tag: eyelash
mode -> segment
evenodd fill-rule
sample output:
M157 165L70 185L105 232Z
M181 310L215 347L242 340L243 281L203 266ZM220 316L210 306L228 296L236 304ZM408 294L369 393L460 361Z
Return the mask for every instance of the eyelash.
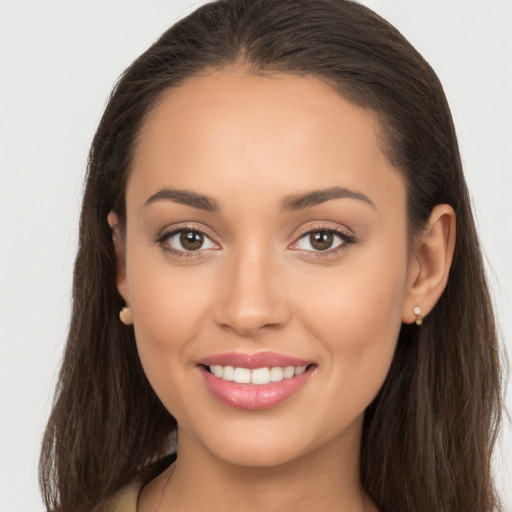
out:
M296 244L301 240L314 233L328 233L338 237L343 241L332 249L330 248L323 251L303 250L302 251L307 252L309 257L324 258L337 255L351 245L357 242L357 238L343 230L329 226L317 226L300 234L293 243L292 245ZM193 258L201 255L201 252L208 249L198 249L197 251L177 250L170 245L164 246L164 243L172 237L180 233L187 232L198 233L209 239L213 243L208 233L204 230L197 226L187 226L185 225L173 230L164 232L155 239L155 243L159 245L164 251L178 257ZM291 249L300 251L302 249Z
M185 225L170 231L166 231L157 237L155 243L159 245L164 251L170 253L174 256L181 257L197 257L200 253L201 249L194 251L179 250L175 249L170 245L164 246L164 243L172 237L180 233L186 232L199 233L210 240L212 240L208 233L204 230L197 226L189 226Z
M314 233L328 233L340 238L342 242L333 248L330 248L322 251L318 250L319 251L306 250L308 257L325 258L336 256L340 253L345 250L351 245L356 243L357 239L346 231L336 227L324 225L316 226L300 234L292 245L296 244L301 240ZM302 249L293 249L299 251Z

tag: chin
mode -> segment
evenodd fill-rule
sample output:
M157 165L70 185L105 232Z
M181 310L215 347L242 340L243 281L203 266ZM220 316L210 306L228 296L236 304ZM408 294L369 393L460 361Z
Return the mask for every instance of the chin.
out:
M309 451L303 447L297 447L289 445L260 443L256 442L248 443L241 442L239 443L230 443L228 447L225 442L220 450L213 454L214 456L226 463L240 467L249 468L269 468L281 466L291 463L299 459Z
M304 417L295 418L293 422L276 417L255 417L253 412L249 412L244 421L219 421L200 432L196 431L193 436L177 434L181 446L186 451L192 444L207 452L212 457L219 461L242 468L271 468L299 462L306 457L310 461L316 454L321 458L325 451L350 450L354 447L358 455L362 416L345 424L338 423L329 428L325 425L308 422Z

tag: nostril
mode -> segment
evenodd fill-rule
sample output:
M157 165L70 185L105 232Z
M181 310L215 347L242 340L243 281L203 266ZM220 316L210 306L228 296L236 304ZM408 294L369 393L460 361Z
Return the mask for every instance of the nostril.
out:
M255 337L261 332L265 332L271 329L282 327L287 323L290 317L290 307L287 300L282 296L277 285L269 286L269 276L259 271L247 272L251 269L245 269L244 275L236 279L228 279L223 283L222 292L215 305L215 322L224 329L232 331L244 337Z

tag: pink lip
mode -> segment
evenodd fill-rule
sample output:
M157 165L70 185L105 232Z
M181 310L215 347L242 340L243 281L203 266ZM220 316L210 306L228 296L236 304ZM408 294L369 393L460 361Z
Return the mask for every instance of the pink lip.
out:
M261 352L253 354L246 354L235 352L226 353L209 356L197 362L199 364L209 366L215 365L241 367L250 369L254 369L267 367L306 366L313 362L278 353L270 352Z
M220 401L226 405L239 409L254 410L266 409L278 405L293 395L306 383L316 366L310 362L281 354L268 352L253 354L228 353L216 355L204 358L198 363L198 367L205 383L210 392ZM215 365L241 367L252 369L268 367L309 366L303 374L279 381L261 385L243 384L226 381L211 374L205 367Z

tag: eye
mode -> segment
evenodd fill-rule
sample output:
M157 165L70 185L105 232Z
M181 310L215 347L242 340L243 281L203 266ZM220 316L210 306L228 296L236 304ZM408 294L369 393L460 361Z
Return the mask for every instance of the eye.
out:
M163 234L156 242L165 250L169 252L185 256L189 253L197 252L201 250L213 249L217 249L218 245L211 240L205 233L196 229L183 228Z
M314 251L325 251L340 245L344 242L342 238L331 231L323 230L319 231L314 231L304 234L297 242L297 247L298 249Z
M297 241L292 244L291 249L320 253L326 253L330 254L335 253L355 241L354 237L340 230L329 228L319 228L304 233Z

